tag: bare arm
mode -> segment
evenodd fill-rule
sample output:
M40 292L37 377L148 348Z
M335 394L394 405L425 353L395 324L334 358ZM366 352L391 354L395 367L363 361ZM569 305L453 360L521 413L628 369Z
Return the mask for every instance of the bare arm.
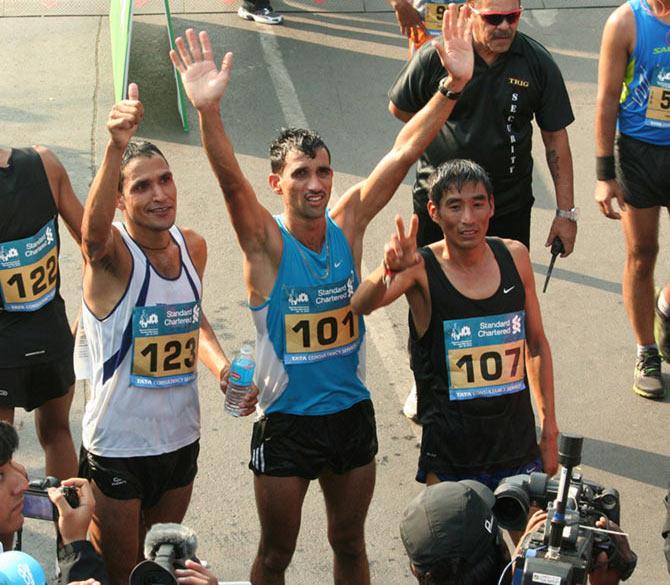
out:
M81 226L83 214L83 207L74 193L68 174L60 161L55 154L45 147L41 146L35 146L36 151L38 152L42 160L49 182L56 206L60 215L63 219L71 235L77 244L81 246Z
M420 29L424 28L423 22L420 14L414 7L411 0L388 0L389 4L394 11L399 25L401 34L404 36L409 37L413 29Z
M422 336L429 324L431 307L426 275L422 257L417 253L416 236L418 228L418 217L414 214L411 219L409 231L405 231L404 222L400 216L395 216L396 232L385 246L382 264L362 281L351 300L351 305L354 312L367 315L379 308L390 304L402 295L406 294L417 333Z
M541 131L542 138L545 146L546 158L555 188L557 208L568 211L574 207L574 194L573 165L567 129L564 128L555 132ZM573 251L577 230L577 223L569 219L558 217L554 217L545 246L550 247L555 237L560 237L565 250L561 255L563 257L568 256Z
M628 5L626 4L614 11L607 21L603 33L598 72L598 88L596 102L595 129L596 157L608 157L614 155L614 145L619 104L626 67L635 42L635 26L634 17ZM622 210L625 206L622 189L614 177L607 180L598 180L595 189L595 199L602 213L610 219L620 219L620 213L613 208L614 198Z
M112 226L118 195L118 184L123 154L128 143L137 130L143 116L143 109L136 84L129 84L129 99L114 105L107 120L107 127L110 135L100 167L92 183L86 203L82 224L82 251L86 262L92 265L97 265L104 261L109 264L109 258L116 255L120 243L116 237Z
M200 319L198 351L198 358L212 373L219 382L220 389L225 393L227 386L228 376L230 372L230 360L226 355L221 346L215 333L203 310ZM207 259L207 248L205 239L190 229L181 229L187 244L189 252L201 281L204 282L204 275ZM241 414L245 416L253 412L257 401L257 391L247 393L244 399L244 403L241 407Z
M398 108L394 103L390 101L388 107L389 111L394 117L403 122L408 122L415 114L411 112L407 112Z
M206 32L200 32L199 41L191 28L186 33L188 49L180 36L176 41L178 52L171 51L170 58L181 75L187 95L198 112L203 145L214 173L221 187L232 224L245 257L245 273L252 303L264 300L272 287L281 255L281 237L273 217L259 202L251 185L242 172L221 120L220 103L225 93L232 69L233 53L226 53L219 71L214 61L210 40Z
M333 209L331 215L344 231L356 255L360 256L360 245L367 225L389 201L410 168L435 138L453 110L455 102L437 92L423 109L419 112L401 129L391 150L378 164L367 179L347 192ZM443 30L444 46L436 42L435 46L443 65L448 71L448 87L451 91L460 92L471 78L474 65L474 57L471 38L469 8L451 4L443 20Z
M527 249L520 243L510 240L506 240L523 283L525 292L526 336L525 364L529 385L534 398L541 429L540 449L545 472L552 476L558 468L558 456L557 445L558 429L555 412L553 366L551 350L544 332L530 259Z

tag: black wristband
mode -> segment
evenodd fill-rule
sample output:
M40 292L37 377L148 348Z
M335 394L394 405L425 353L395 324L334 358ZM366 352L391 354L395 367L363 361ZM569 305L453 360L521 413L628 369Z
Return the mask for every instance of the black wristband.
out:
M616 178L615 163L614 156L610 155L611 156L602 156L596 157L596 172L597 180L602 181L608 181Z

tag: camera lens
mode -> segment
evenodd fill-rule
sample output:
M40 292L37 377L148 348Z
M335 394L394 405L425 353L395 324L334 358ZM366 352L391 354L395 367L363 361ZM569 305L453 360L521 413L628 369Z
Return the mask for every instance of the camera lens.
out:
M493 507L493 512L500 526L505 529L512 530L522 530L526 524L529 508L529 497L527 491L521 486L506 484L502 484L495 491L496 502Z

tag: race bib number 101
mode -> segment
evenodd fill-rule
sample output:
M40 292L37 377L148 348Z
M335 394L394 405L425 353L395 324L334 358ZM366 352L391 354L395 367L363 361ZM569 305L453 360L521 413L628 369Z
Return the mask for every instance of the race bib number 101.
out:
M443 325L450 396L450 400L466 400L504 395L525 390L525 311L482 317L444 321Z
M25 312L36 311L52 300L55 296L58 277L58 245L56 239L55 221L52 219L34 235L24 239L7 242L0 244L0 293L2 297L4 310L11 312Z
M357 349L360 332L360 318L351 311L350 298L353 294L353 277L338 283L312 287L285 287L283 291L282 310L284 314L285 342L284 363L289 364L309 363L325 359L349 354Z
M195 380L196 376L200 315L200 303L195 301L191 303L184 303L173 305L160 305L135 308L133 312L133 348L130 381L131 385L139 387L162 388L187 384Z

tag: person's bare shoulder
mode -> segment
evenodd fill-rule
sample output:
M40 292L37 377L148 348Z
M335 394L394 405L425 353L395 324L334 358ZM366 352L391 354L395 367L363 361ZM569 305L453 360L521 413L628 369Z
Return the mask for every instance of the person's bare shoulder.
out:
M192 260L201 277L204 273L207 260L207 244L205 238L190 228L179 227L185 241Z

